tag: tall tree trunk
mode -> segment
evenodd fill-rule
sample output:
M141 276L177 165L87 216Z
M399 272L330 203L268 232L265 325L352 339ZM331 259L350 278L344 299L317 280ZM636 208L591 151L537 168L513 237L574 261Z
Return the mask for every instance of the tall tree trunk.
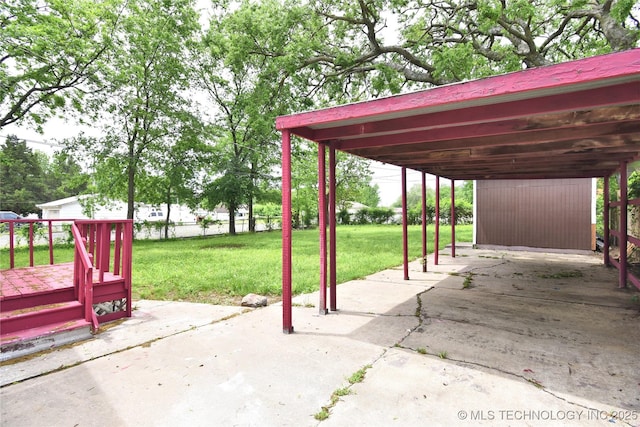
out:
M133 145L129 145L129 163L127 168L128 180L127 210L127 219L134 219L135 205L134 207L135 199L135 163Z
M250 188L248 198L248 206L249 228L249 232L255 232L256 224L253 212L253 208L255 189L255 179L257 166L255 161L253 159L251 163L250 178Z
M236 207L235 203L230 203L228 207L229 213L229 233L230 235L234 235L236 234L235 223L235 219Z
M165 220L165 227L164 234L165 234L164 238L168 240L168 231L170 218L171 206L171 187L168 187L167 190L166 197L167 213Z

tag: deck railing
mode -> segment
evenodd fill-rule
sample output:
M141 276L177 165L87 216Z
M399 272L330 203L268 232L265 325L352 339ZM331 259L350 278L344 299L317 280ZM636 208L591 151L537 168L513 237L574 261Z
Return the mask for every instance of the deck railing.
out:
M86 321L91 323L93 329L96 330L99 326L98 320L93 308L93 255L89 254L87 250L87 242L86 238L82 236L77 224L74 223L71 228L75 243L74 262L74 276L73 281L76 297L80 303L84 306L84 316Z
M105 273L113 273L110 277L117 276L123 280L126 291L126 316L131 316L132 305L131 294L133 220L84 220L62 219L20 219L18 220L0 220L0 252L5 252L8 247L8 257L4 256L0 260L0 269L13 269L19 267L42 265L52 265L61 262L56 260L54 250L56 243L54 236L59 240L66 241L72 239L74 243L74 272L73 283L76 299L85 306L85 319L92 323L95 329L99 324L93 309L95 283L102 283L105 279ZM16 260L16 243L25 238L28 249L28 260ZM36 246L47 245L48 260L37 260L34 254ZM65 230L65 223L70 227L69 231ZM97 272L98 278L93 276Z
M0 219L0 248L9 247L9 256L8 261L0 259L0 269L14 269L16 264L15 257L16 242L25 237L29 252L29 260L28 265L31 267L42 263L36 263L34 256L35 245L43 243L47 246L48 254L48 261L44 264L55 265L54 256L54 233L59 234L63 231L63 224L69 224L74 221L71 219L24 219L12 220ZM22 231L28 226L27 232ZM59 233L53 230L59 228Z
M85 240L88 253L92 255L94 267L98 272L100 282L104 281L105 273L110 272L123 278L127 292L127 316L131 316L131 281L133 224L132 220L78 220L74 222L78 227L81 237Z

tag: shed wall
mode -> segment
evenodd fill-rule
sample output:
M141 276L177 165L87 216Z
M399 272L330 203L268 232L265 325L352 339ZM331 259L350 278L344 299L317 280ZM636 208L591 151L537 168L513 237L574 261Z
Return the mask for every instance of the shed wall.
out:
M581 179L519 180L504 180L476 181L476 207L477 211L476 224L476 243L488 245L521 246L545 248L591 250L593 245L592 207L592 179Z

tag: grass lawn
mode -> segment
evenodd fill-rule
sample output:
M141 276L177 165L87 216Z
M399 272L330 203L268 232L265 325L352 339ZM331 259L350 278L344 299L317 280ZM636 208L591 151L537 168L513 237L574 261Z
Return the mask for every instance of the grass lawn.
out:
M161 241L139 240L134 242L133 253L133 293L135 299L158 299L216 303L216 304L237 303L241 297L250 292L273 296L281 295L281 232L275 231L254 234L226 235ZM402 239L400 226L386 225L366 225L362 226L337 226L337 281L341 283L402 264ZM317 290L319 281L319 234L317 230L293 231L293 292L298 294ZM421 226L409 226L409 248L410 260L421 256ZM456 226L456 241L469 242L472 238L472 225ZM56 260L72 260L72 247L56 248ZM450 227L441 227L441 249L450 242ZM433 249L433 226L428 229L430 253ZM36 251L36 259L46 259L46 249ZM6 248L0 252L0 259L6 260L8 256ZM26 258L26 254L20 253L16 257Z

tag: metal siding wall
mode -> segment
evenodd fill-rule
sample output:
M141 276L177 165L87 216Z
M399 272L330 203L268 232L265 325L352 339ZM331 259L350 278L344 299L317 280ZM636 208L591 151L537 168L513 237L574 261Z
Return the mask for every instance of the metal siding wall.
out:
M566 179L564 180L511 180L477 181L477 244L538 247L543 248L578 249L591 250L591 179Z

